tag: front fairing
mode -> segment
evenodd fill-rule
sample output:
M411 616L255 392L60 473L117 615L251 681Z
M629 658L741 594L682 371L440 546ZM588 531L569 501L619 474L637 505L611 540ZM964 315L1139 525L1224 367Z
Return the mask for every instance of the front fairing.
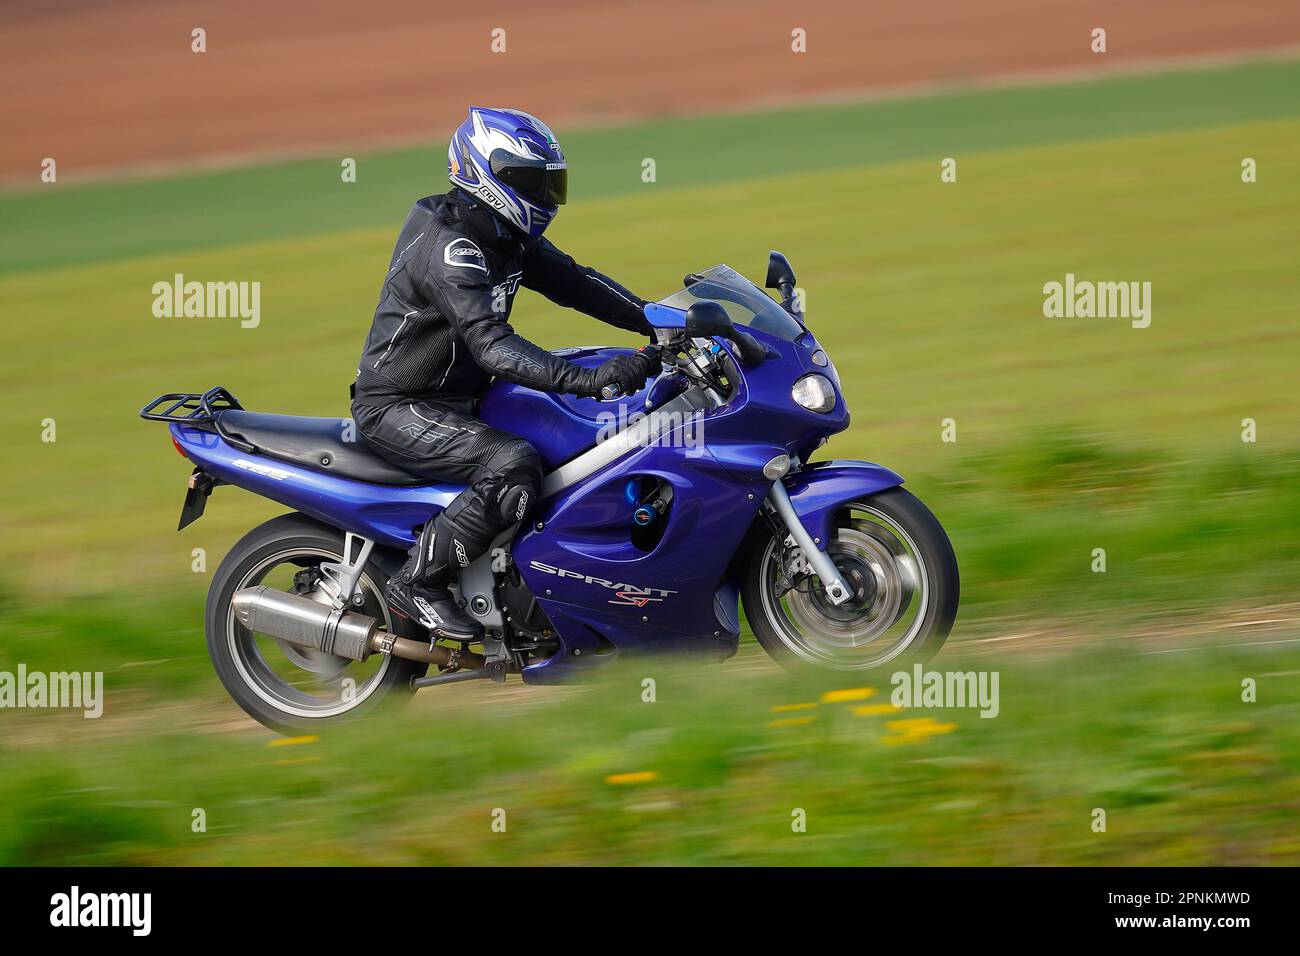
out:
M727 349L728 378L734 385L722 406L708 413L714 427L704 437L711 447L715 441L741 442L747 438L750 444L765 444L793 457L804 458L826 438L847 428L850 418L836 370L801 315L790 312L742 275L724 264L687 276L684 287L644 309L649 323L669 336L686 328L688 309L704 301L724 308L734 327L741 329L765 347L769 358L762 362L741 363L734 345L720 338L715 347ZM831 382L835 395L835 406L825 413L805 409L795 402L791 390L800 377L817 373Z
M702 438L712 455L749 479L762 482L762 467L773 458L784 453L794 459L804 459L829 436L847 429L851 415L832 366L819 366L813 358L822 348L812 333L806 330L792 340L751 328L745 329L768 350L767 361L743 365L733 344L719 339L717 345L727 353L723 363L732 388L721 404L702 411ZM835 406L823 414L800 407L791 395L792 386L800 377L812 373L823 374L835 388Z
M819 365L814 357L827 355L812 333L805 328L804 333L792 341L751 329L746 330L768 349L769 358L760 364L742 365L733 346L729 350L745 384L746 400L752 411L763 415L763 432L778 425L793 447L798 448L844 430L850 425L850 412L833 364ZM817 412L799 406L793 398L792 389L796 381L808 374L820 374L831 382L835 393L835 404L829 412Z

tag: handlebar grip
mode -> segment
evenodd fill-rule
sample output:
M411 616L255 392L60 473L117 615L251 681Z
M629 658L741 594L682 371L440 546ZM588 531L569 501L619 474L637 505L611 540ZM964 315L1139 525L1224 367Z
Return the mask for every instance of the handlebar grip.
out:
M611 401L623 396L621 388L615 384L610 384L602 387L600 394L601 401Z

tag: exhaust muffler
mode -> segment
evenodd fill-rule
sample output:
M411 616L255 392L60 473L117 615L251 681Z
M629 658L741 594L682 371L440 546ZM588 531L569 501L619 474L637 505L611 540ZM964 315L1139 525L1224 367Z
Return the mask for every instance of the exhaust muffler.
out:
M484 667L483 655L448 648L396 636L382 627L377 619L357 612L338 609L303 596L260 585L236 591L232 597L232 607L241 625L251 631L268 635L295 645L362 662L373 653L381 653L437 665L443 668Z

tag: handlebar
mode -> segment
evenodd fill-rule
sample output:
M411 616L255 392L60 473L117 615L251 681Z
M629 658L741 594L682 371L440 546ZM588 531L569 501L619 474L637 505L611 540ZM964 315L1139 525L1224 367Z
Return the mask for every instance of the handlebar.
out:
M737 356L744 365L757 365L771 357L769 349L744 329L733 326L717 337L729 339L734 345ZM601 387L596 399L605 402L611 402L628 397L617 384L612 383ZM650 377L651 389L669 373L678 360L665 360L663 372L659 375ZM690 367L693 362L681 360L683 367ZM701 340L713 339L713 336L699 336ZM717 350L716 344L712 347Z

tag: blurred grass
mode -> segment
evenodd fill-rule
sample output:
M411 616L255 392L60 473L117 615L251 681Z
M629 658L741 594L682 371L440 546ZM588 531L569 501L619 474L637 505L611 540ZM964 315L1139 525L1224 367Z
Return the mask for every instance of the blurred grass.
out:
M1112 864L1294 864L1299 860L1300 682L1262 673L1300 666L1300 650L1265 655L1238 649L1145 657L1126 652L1060 657L1036 664L980 661L1000 672L1000 715L988 720L967 709L925 713L940 732L902 737L889 723L920 713L858 715L859 703L818 703L825 690L853 686L741 667L723 682L712 671L652 662L622 668L577 691L542 690L525 699L481 697L473 707L466 687L440 689L437 711L416 704L406 711L289 746L268 746L265 736L184 729L184 720L160 720L125 738L69 715L24 718L27 724L61 723L60 761L7 738L0 750L0 864L827 864ZM777 726L772 706L808 702L803 723ZM1240 702L1240 681L1258 679L1259 703ZM206 811L207 833L191 832L193 808ZM656 703L641 702L644 677L656 679ZM1092 810L1107 810L1107 832L1092 832ZM790 829L795 809L806 812L807 833ZM886 702L891 689L882 677L870 702ZM493 811L505 810L506 832L492 832Z
M1278 598L1293 599L1300 572L1300 521L1300 451L1254 454L1254 448L1208 456L1110 444L1096 435L1068 426L1031 436L1018 448L982 451L931 478L924 486L953 540L962 572L962 622L968 624L1009 617L1071 617L1103 631L1109 623L1194 618L1217 606ZM1105 550L1106 573L1092 573L1093 549Z

